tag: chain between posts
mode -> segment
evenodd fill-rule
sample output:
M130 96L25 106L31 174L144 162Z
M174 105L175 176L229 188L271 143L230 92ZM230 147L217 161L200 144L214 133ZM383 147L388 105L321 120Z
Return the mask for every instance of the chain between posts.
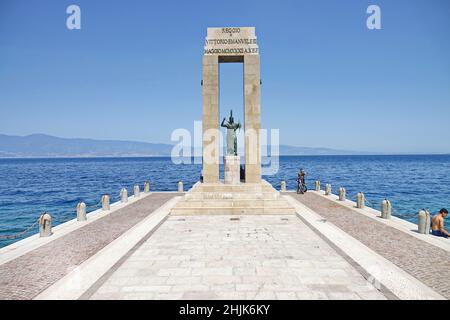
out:
M36 227L39 223L39 217L34 223L24 230L18 233L14 234L0 235L0 240L13 240L21 237L29 232ZM52 221L62 223L68 221L66 220L62 221L64 220L59 219L55 216L51 216L52 220ZM101 205L101 201L100 200L97 204L86 206L86 208L97 208L97 206Z
M37 219L33 224L23 231L20 232L16 234L4 235L0 235L0 239L3 240L10 240L18 238L22 236L30 231L34 228L35 228L38 223L39 223L39 219Z
M402 214L398 212L395 208L391 206L391 210L393 215L396 217L403 219L409 219L414 218L418 216L418 213L406 214ZM365 197L364 198L366 203L371 207L375 209L376 209L376 206L369 200ZM350 200L357 200L357 194L353 196L349 196L347 193L347 199Z
M394 207L391 207L391 208L393 215L399 218L406 219L417 217L418 213L406 214L402 214L397 211ZM365 196L365 202L370 206L375 209L376 209L376 206L369 200ZM347 199L350 200L356 200L357 196L358 195L353 195L355 196L348 196Z
M357 196L357 195L352 196L354 197L350 196L349 195L348 200L356 200Z
M13 234L0 235L0 240L11 240L19 238L29 232L39 224L39 218L27 228L19 233ZM86 209L100 209L98 208L102 206L102 202L101 200L95 204L91 205L86 205ZM55 216L51 216L52 221L58 222L62 223L68 221L66 220L64 221L59 219ZM74 212L78 212L75 208Z
M101 207L102 203L101 199L98 203L91 205L87 205L86 203L86 209L91 209L93 208L98 209L98 205L99 206ZM76 212L76 208L74 211Z
M366 203L373 208L375 208L375 206L372 202L367 199L367 197L364 198Z
M391 208L393 215L399 218L406 219L417 217L418 213L408 214L402 214L397 211L394 207L391 207ZM365 202L371 207L375 209L376 209L376 206L369 200L365 196ZM357 198L357 194L352 196L347 195L347 199L350 200L356 200Z
M394 215L395 216L403 219L406 218L406 219L416 217L418 216L418 213L408 214L402 214L400 213L392 207L391 209Z
M408 214L402 214L398 212L395 208L391 206L391 210L394 216L398 217L399 218L406 219L415 217L419 214L418 213ZM376 208L374 204L366 198L365 199L365 200L369 205L370 206L375 209Z

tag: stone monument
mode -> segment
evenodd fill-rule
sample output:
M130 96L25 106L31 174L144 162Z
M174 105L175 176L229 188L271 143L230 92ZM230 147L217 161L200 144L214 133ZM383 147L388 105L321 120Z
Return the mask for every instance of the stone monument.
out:
M260 114L260 64L259 49L254 27L226 27L222 28L208 28L205 42L202 66L203 124L203 183L219 183L219 153L220 149L219 142L219 63L243 63L244 67L244 124L245 146L245 183L260 183L261 179Z
M259 52L254 27L227 27L223 28L208 28L204 49L202 78L203 112L203 136L202 140L203 152L203 179L196 183L171 210L171 215L260 214L295 214L295 210L283 196L269 183L261 178L260 103L260 63ZM236 130L240 129L240 124L235 122L231 112L228 120L219 121L219 63L244 63L244 105L245 177L243 184L240 180L240 156L237 152ZM224 160L224 184L219 179L220 134L219 126L227 128L227 150Z

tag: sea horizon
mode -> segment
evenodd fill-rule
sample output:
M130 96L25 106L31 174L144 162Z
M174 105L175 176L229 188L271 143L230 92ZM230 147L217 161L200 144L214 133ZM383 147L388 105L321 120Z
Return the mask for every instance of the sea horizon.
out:
M15 159L19 160L24 159L97 159L124 158L177 158L175 159L184 158L188 158L190 157L184 157L165 155L140 155L132 156L134 155L114 156L94 156L91 155L87 156L46 156L14 157L4 157L0 156L0 160L5 159ZM361 156L449 156L450 153L366 153L362 154L308 154L290 155L286 155L280 154L279 157L334 157ZM200 156L191 156L190 158L203 158ZM262 156L262 158L269 158L273 156L269 155L267 156Z

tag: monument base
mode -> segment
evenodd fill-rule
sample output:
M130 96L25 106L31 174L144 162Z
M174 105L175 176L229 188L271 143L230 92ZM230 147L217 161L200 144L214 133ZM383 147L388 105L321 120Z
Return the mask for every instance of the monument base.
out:
M240 182L240 156L228 155L227 154L224 158L224 184L239 184Z
M276 190L267 181L263 180L259 183L242 183L238 184L210 183L202 183L198 182L185 194L184 198L175 205L171 210L171 215L214 215L218 214L235 215L253 215L257 214L264 215L272 215L276 214L285 215L291 215L296 213L295 208Z

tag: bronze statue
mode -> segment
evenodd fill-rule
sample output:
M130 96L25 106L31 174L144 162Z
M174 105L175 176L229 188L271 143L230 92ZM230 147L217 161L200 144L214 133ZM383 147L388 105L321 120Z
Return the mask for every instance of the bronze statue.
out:
M229 119L223 118L223 120L221 124L221 127L223 127L227 128L227 155L233 155L237 156L237 141L236 130L241 128L241 124L239 122L235 123L232 115L232 111L231 109Z

